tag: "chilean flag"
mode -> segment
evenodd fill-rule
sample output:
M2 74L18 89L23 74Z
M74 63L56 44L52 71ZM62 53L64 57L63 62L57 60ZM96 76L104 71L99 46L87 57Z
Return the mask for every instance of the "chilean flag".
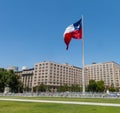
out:
M73 24L68 26L65 30L64 35L64 42L65 42L67 47L66 48L68 51L69 44L72 38L77 39L82 39L82 17L80 20Z

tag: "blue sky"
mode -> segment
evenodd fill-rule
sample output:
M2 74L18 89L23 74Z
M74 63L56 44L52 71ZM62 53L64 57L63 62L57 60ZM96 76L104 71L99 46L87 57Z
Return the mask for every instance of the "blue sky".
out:
M0 0L0 53L1 51L0 58L0 67L17 66L21 68L24 65L30 68L34 66L35 63L45 61L53 61L59 63L69 63L69 64L81 67L82 65L82 41L73 39L70 44L68 52L65 50L66 46L63 40L63 34L66 27L71 24L79 20L83 14L84 18L84 23L85 57L85 64L90 64L93 62L97 62L97 63L101 62L114 61L120 64L120 4L120 0Z

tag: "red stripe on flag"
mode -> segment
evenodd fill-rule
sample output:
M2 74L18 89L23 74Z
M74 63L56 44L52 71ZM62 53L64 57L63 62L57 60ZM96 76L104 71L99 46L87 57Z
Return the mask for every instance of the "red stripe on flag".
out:
M69 45L72 38L77 39L81 39L82 37L82 29L78 30L75 30L71 32L65 34L64 41L66 43L67 47L66 49L68 50Z

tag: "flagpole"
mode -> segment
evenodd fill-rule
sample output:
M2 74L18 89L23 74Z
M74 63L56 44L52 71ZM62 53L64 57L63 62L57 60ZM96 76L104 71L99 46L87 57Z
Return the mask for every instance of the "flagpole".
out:
M84 31L83 20L83 14L82 16L82 93L85 94L85 82L84 69L84 36L83 31L84 33L83 29Z

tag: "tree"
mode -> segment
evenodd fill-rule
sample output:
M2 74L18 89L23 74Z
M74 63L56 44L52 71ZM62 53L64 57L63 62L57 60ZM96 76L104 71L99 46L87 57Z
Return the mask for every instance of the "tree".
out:
M69 86L66 84L64 84L63 89L64 93L66 91L69 91Z
M72 92L80 92L81 90L80 86L76 84L72 84L72 86L70 88Z
M116 90L113 83L112 83L110 87L109 86L109 91L113 92L117 91Z
M90 80L89 83L88 87L88 91L95 92L96 90L96 84L95 80Z
M29 92L30 90L31 89L27 86L24 86L24 92Z
M61 85L59 86L57 91L59 92L63 92L64 91L64 87Z
M62 85L61 84L57 90L59 92L71 91L70 90L71 88L66 84Z
M5 78L6 72L7 71L2 68L0 68L0 92L4 92L5 84L6 78L5 80L6 76Z
M45 84L41 83L38 87L38 91L43 92L45 92L47 88Z
M105 89L104 81L100 80L102 81L97 81L96 84L96 91L99 92L103 92Z
M0 92L4 92L5 87L9 87L10 91L13 92L17 93L18 91L22 91L22 86L24 85L20 82L19 78L12 70L8 71L4 69L0 69Z
M22 81L19 80L18 83L18 92L21 93L23 92L23 85Z
M33 88L33 92L39 93L40 92L46 92L46 91L48 87L44 84L42 83L34 87ZM48 88L48 90L49 90L49 89Z
M95 92L103 92L105 89L104 81L100 80L102 81L97 81L97 82L94 80L90 80L89 83L88 87L88 91Z

